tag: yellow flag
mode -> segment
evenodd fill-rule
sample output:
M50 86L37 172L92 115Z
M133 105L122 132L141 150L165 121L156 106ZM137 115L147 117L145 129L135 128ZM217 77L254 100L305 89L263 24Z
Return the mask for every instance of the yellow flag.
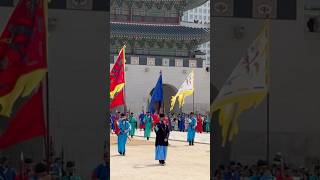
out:
M236 134L237 135L239 131L237 120L242 112L252 107L257 107L263 100L266 96L268 91L268 70L267 72L269 55L269 22L266 22L256 38L249 47L244 57L242 57L239 63L221 89L211 108L212 112L220 110L219 117L219 123L222 128L222 145L224 146L228 139L230 142Z
M180 87L176 95L171 98L171 104L170 111L172 111L174 106L176 102L177 97L178 99L180 109L184 105L185 97L188 96L192 95L194 91L194 72L192 69L192 72L188 75L186 79Z

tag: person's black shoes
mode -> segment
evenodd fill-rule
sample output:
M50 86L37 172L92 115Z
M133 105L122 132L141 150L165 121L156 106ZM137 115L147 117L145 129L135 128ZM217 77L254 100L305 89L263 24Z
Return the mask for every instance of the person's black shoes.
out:
M131 135L131 138L133 138L133 135Z
M163 160L159 160L159 164L163 166L165 165L165 161Z
M189 146L193 145L192 144L190 140L189 142Z
M149 140L149 137L147 137L147 140Z
M192 140L191 144L193 147L194 143L194 140Z

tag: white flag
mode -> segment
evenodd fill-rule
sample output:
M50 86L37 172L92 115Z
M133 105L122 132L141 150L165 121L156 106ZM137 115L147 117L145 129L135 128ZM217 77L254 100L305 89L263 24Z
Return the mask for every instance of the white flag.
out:
M269 23L266 23L256 38L247 50L245 55L244 55L223 86L213 104L212 109L213 111L220 110L220 114L219 121L222 128L223 146L228 138L231 141L233 137L238 133L238 129L236 120L243 111L260 104L267 94L268 90L268 73L269 43Z
M170 110L171 112L175 104L176 100L177 97L179 102L179 107L182 107L184 104L185 97L188 96L192 95L194 91L194 72L192 69L192 72L188 75L186 79L180 87L176 95L171 98L171 105Z

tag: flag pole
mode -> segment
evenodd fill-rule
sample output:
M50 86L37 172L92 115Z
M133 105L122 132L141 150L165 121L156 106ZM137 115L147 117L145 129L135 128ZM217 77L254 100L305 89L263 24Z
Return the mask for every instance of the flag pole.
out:
M268 19L267 20L266 24L268 28L267 31L268 44L267 49L268 56L266 64L267 64L267 68L268 74L267 74L268 79L267 83L268 87L267 92L267 130L266 147L266 160L270 165L270 94L269 90L270 86L270 59L271 61L270 54L270 48L271 44L270 39L270 20ZM267 14L267 19L268 17L269 18L268 16Z
M125 53L126 44L124 44L123 49L124 59L123 57L124 71L124 78L125 84L123 89L124 93L124 112L126 115L127 111L126 96L126 71L125 73L126 69L126 65L125 67L126 62Z
M165 114L165 107L164 100L162 104L163 104L163 114Z
M47 68L46 79L46 118L46 124L47 126L46 131L45 138L46 144L45 142L46 150L47 170L48 174L50 171L50 129L49 110L49 75L48 70ZM44 10L45 21L46 31L46 35L45 33L46 39L46 58L48 62L48 0L44 0L42 6Z
M194 108L194 90L193 93L193 114L195 109Z
M21 156L20 159L21 160L20 163L20 176L21 180L23 179L23 175L24 163L24 155L22 151L20 155Z
M61 178L63 178L64 174L64 149L62 145L61 156L61 165L62 163L61 168Z
M266 159L269 165L270 157L270 121L269 116L270 118L269 113L270 112L269 105L270 95L268 91L267 96L267 136L266 151Z

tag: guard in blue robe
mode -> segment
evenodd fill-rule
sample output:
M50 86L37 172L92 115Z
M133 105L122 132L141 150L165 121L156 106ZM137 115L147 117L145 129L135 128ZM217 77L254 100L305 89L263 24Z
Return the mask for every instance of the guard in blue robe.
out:
M142 112L139 116L139 129L141 130L145 128L145 124L144 120L145 114L143 110Z
M187 140L189 142L189 146L194 145L195 132L196 132L197 121L195 117L193 112L191 112L190 115L189 123L188 127Z
M164 114L160 114L160 122L156 124L155 128L154 129L156 134L155 149L155 160L159 160L160 165L165 165L165 162L167 155L168 142L170 131L168 126L164 121Z
M184 132L185 130L185 116L186 115L182 114L179 116L178 123L178 127L180 132Z
M125 148L128 136L129 131L131 130L131 126L125 114L121 114L121 118L119 122L119 126L120 132L118 136L118 150L119 154L124 156L125 154L126 149Z

